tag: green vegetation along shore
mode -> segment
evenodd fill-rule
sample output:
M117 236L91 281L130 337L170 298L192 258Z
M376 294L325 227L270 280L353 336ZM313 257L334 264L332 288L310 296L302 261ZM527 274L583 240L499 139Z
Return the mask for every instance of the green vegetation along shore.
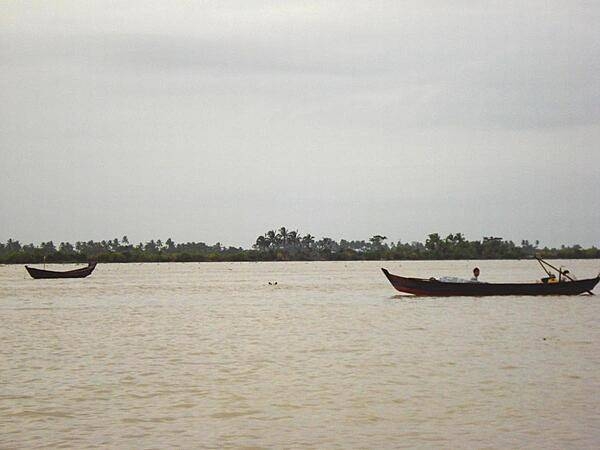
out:
M31 244L24 245L10 238L6 243L0 243L0 264L53 262L57 263L94 261L103 262L191 262L214 261L254 261L373 260L435 260L466 259L523 259L538 255L544 258L583 259L600 258L600 249L594 247L586 248L576 245L557 248L539 248L539 242L531 243L525 240L519 245L498 237L485 237L480 241L468 241L461 233L451 234L443 238L437 233L429 234L424 242L387 242L386 236L374 235L367 241L348 241L342 238L339 242L327 237L318 240L309 234L303 235L282 227L277 230L271 230L257 238L252 249L224 246L219 243L208 245L202 242L175 243L172 239L151 241L135 245L130 243L126 235L119 239L70 243L62 242L57 246L51 241L37 245Z

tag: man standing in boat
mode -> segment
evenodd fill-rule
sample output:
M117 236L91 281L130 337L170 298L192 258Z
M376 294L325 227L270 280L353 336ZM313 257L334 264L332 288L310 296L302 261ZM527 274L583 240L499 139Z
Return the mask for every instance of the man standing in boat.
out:
M473 276L470 281L473 282L478 282L478 277L480 273L480 269L477 267L476 266L473 270Z

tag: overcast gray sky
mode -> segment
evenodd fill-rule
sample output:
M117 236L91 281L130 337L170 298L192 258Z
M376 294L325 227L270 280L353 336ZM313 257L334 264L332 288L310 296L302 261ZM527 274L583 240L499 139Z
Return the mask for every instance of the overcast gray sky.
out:
M378 232L393 240L423 240L429 232L463 232L471 240L494 234L509 239L540 239L544 245L573 244L600 245L600 3L568 1L488 2L462 1L236 1L158 2L130 1L0 2L0 242L12 238L23 241L105 239L127 235L133 241L172 237L176 242L192 240L248 246L263 232L280 225L322 237L365 239Z

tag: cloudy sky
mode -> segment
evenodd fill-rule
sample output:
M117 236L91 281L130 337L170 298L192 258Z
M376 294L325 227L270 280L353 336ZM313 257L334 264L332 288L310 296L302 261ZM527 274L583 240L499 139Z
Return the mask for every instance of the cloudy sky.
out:
M600 245L600 7L597 2L555 1L510 2L438 1L131 1L0 2L0 242L12 238L27 242L102 239L127 235L133 241L172 237L177 242L191 240L248 246L264 231L281 225L321 237L365 239L377 233L402 241L423 240L428 233L463 232L470 240L492 235L512 239L538 239L544 244Z

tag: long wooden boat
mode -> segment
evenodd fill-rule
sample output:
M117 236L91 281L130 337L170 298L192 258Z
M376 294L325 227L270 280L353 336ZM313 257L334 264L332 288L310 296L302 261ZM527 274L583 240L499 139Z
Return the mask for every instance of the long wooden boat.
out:
M391 274L387 269L381 269L394 288L401 292L421 296L502 296L506 295L527 296L554 295L578 295L586 292L590 293L600 280L600 275L595 278L569 281L528 283L496 283L474 282L450 282L440 281L433 278L427 279L403 277Z
M89 263L87 267L82 268L68 271L53 271L34 268L28 266L24 266L32 278L37 279L44 279L67 278L84 278L88 276L92 273L96 266L96 262L92 262L94 263Z

